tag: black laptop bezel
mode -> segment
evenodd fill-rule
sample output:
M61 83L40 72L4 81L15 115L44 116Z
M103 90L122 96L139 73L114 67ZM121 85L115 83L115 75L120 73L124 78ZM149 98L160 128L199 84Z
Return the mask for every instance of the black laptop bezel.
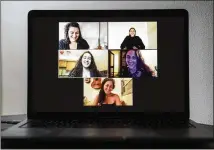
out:
M28 80L27 87L28 85L27 98L27 115L28 119L58 119L56 118L64 119L84 117L115 117L124 118L128 117L133 118L133 117L142 118L175 118L185 120L189 120L189 39L189 20L188 11L184 9L169 9L167 10L156 9L152 10L31 10L28 14ZM32 83L32 49L31 51L32 37L31 39L33 29L32 22L35 17L60 17L100 17L133 17L131 16L140 17L184 17L184 28L185 32L184 39L185 43L184 47L185 55L185 66L184 66L186 74L185 75L185 104L184 112L131 112L133 113L127 112L116 112L106 113L102 112L102 113L93 112L89 113L89 112L85 113L81 112L59 113L55 112L47 113L38 113L33 110L32 103L32 97L31 93Z

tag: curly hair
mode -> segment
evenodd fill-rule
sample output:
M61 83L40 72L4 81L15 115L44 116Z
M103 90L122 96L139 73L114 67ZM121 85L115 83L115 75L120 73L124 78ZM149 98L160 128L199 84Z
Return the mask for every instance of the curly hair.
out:
M82 38L82 36L79 24L76 22L70 22L66 24L64 29L64 33L65 39L68 44L70 44L70 41L68 33L70 27L75 27L79 29L79 36L77 40L78 43Z
M91 63L89 67L88 66L90 73L93 72L91 73L96 73L98 72L97 67L95 63L95 61L93 55L92 56L91 52L87 51L83 53L78 60L74 68L75 69L72 69L69 75L69 77L81 77L82 75L83 67L82 63L82 59L83 55L87 53L91 55Z
M136 68L137 70L141 70L145 73L143 74L148 74L146 75L152 76L152 71L148 65L146 64L145 63L144 59L140 52L140 50L136 50L130 49L132 50L127 50L125 56L126 58L127 53L130 51L134 51L137 58L137 63ZM126 63L126 65L128 71L128 67Z
M104 91L104 86L107 81L111 81L113 84L113 90L115 87L115 80L112 78L105 78L102 82L100 91L99 92L98 99L98 103L101 104L104 102L106 95Z

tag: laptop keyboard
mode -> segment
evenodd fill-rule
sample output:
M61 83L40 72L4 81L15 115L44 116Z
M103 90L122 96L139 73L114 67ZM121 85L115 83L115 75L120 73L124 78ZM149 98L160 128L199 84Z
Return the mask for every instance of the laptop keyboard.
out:
M106 119L88 120L84 119L86 120L55 120L39 121L35 121L29 122L21 126L21 127L28 128L130 128L128 127L135 128L180 128L188 128L195 127L191 124L186 124L183 122L161 121L155 120L157 121L151 120L153 121L141 121L137 120L121 119Z

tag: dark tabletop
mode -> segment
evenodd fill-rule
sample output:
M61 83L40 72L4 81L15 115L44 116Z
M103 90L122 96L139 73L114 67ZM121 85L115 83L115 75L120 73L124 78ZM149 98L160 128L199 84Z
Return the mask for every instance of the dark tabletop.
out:
M20 122L26 119L27 117L27 115L26 114L23 114L19 115L9 115L1 116L1 131L2 131L14 125L15 125L15 123L11 123L11 121L14 122Z
M20 122L26 119L27 117L27 115L25 114L21 114L23 115L13 115L1 116L1 131L2 131L14 125L15 125L16 122ZM194 125L201 126L202 126L211 132L213 132L213 125L209 125L199 124L191 120L190 119L190 123ZM207 143L207 144L202 146L201 148L205 149L209 148L207 149L214 149L214 142L210 142L212 143Z

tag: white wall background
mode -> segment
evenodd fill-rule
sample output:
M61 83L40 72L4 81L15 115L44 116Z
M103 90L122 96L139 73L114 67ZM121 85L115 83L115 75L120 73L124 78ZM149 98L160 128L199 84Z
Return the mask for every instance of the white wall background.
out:
M145 63L149 65L149 64L153 65L157 65L157 50L140 50L140 54L141 53L143 58L144 58Z
M148 65L150 65L148 66L152 68L151 69L155 71L157 76L157 72L156 72L154 67L157 66L158 68L157 59L157 50L140 50L141 53L143 58L144 58L144 62Z
M148 47L147 45L146 49L157 49L157 22L153 23L155 22L148 22L147 25L147 29L148 33L147 31L148 39Z
M140 37L142 40L146 48L148 47L148 43L147 28L147 23L145 22L113 22L109 22L108 25L108 33L109 49L120 49L120 47L123 41L128 34L129 36L129 30L132 26L133 27L136 29L136 35Z
M78 22L80 26L81 33L83 38L84 39L86 40L90 47L90 49L94 49L98 47L99 29L99 22ZM100 25L100 43L102 47L104 47L105 37L107 43L107 22L101 22ZM65 38L64 34L64 30L65 26L68 22L60 22L59 25L59 40L63 39Z
M108 25L108 35L109 49L120 49L120 47L125 37L129 35L129 30L132 26L133 27L136 29L136 35L140 37L142 40L145 46L145 49L157 49L157 29L157 22L109 22ZM156 28L156 29L154 29L152 28Z
M195 121L200 123L211 124L213 125L213 1L157 1L136 1L130 2L126 1L96 2L85 1L80 2L64 1L22 1L18 2L12 1L3 1L1 4L1 44L2 78L2 113L3 115L14 114L22 114L27 112L27 33L27 13L33 9L47 9L52 10L56 9L60 10L79 9L177 9L187 9L189 12L189 41L190 47L189 51L190 85L190 118Z

